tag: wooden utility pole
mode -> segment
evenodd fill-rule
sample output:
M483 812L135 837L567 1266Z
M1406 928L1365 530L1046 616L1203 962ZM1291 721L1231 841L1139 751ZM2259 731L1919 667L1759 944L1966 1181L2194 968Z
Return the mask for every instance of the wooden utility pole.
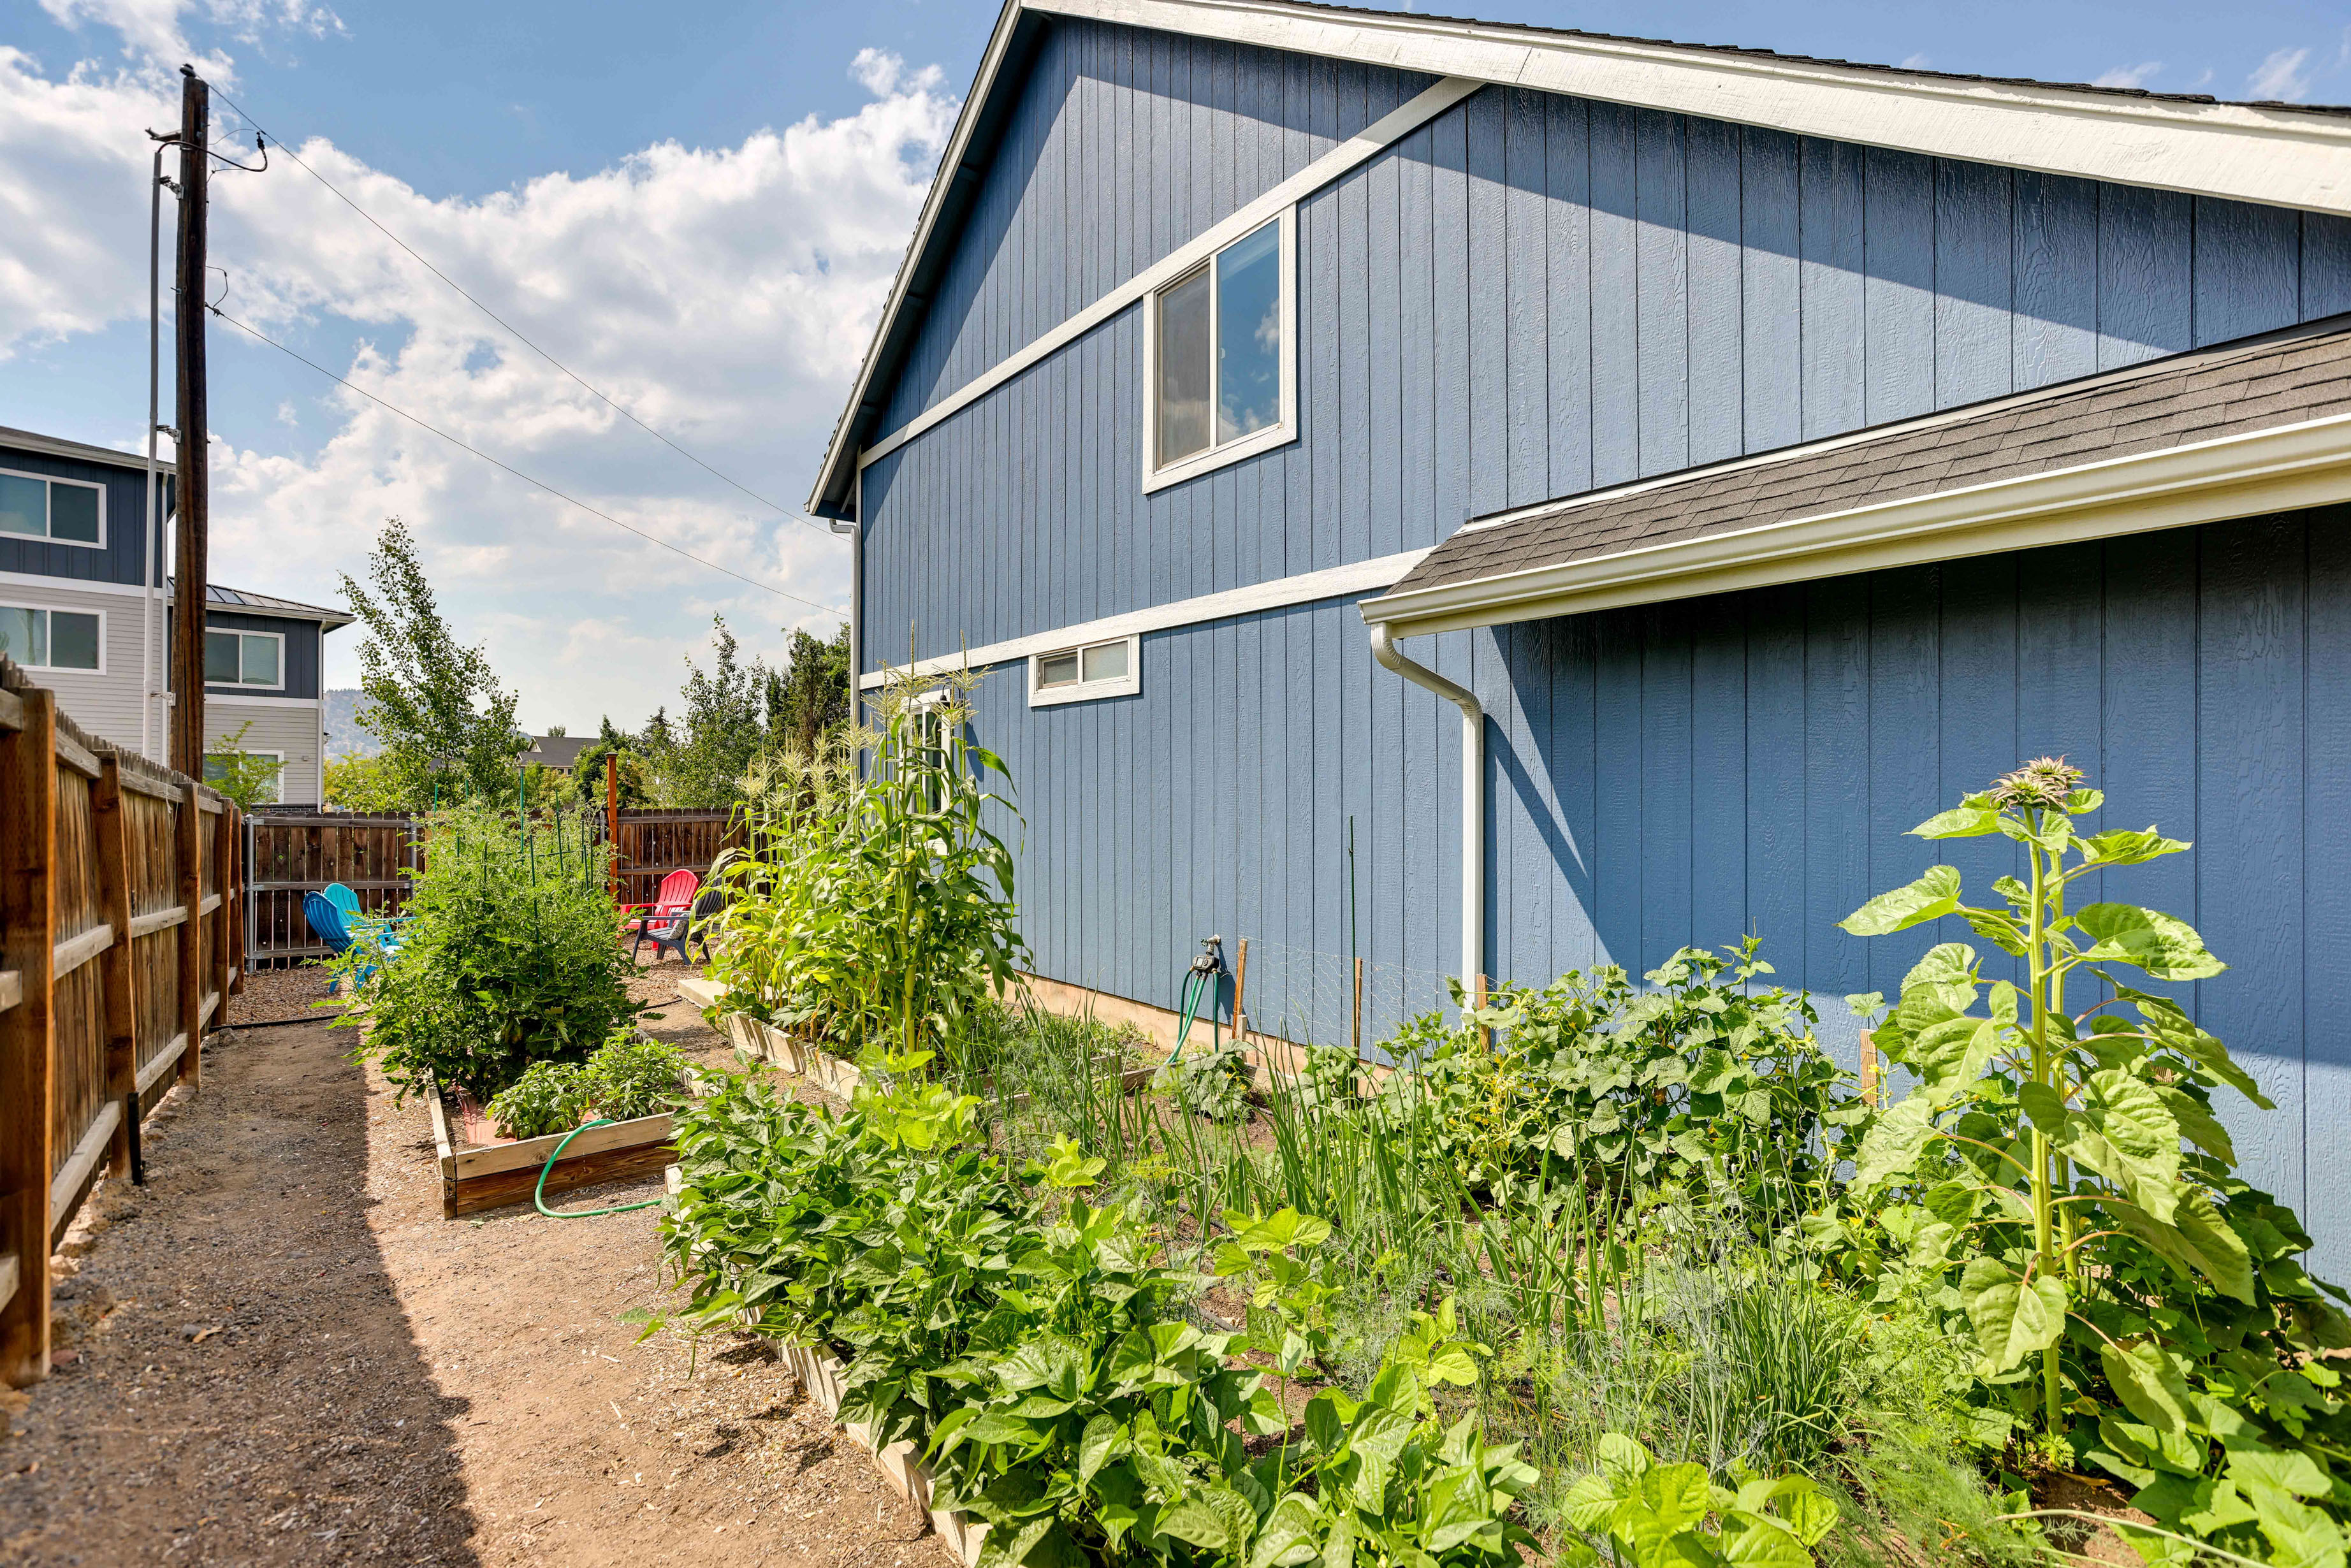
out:
M207 84L183 65L183 120L180 134L180 198L175 294L177 515L170 685L174 695L171 731L170 765L193 779L204 775L204 660L208 551L208 474L204 305L206 295L206 189L209 165Z
M608 845L611 852L610 870L608 875L611 898L616 905L620 901L620 875L617 787L617 747L606 753L606 795Z

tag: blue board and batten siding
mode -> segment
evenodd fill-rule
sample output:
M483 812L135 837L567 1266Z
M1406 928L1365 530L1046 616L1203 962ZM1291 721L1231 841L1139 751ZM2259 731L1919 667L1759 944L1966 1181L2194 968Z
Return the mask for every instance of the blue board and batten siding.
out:
M864 664L870 669L1435 543L1478 513L1835 434L2351 309L2351 224L2327 217L1907 155L1491 87L1300 204L1298 442L1150 497L1140 491L1141 310L1129 308L864 470ZM2066 750L2110 789L2113 821L2159 823L2200 847L2114 890L2197 920L2235 969L2196 990L2200 1016L2252 1060L2283 1111L2239 1124L2251 1167L2325 1230L2324 1261L2351 1265L2351 1194L2304 1149L2351 1094L2337 975L2307 945L2345 926L2339 800L2351 789L2351 571L2333 512L1416 641L1414 654L1476 687L1489 707L1487 952L1495 974L1530 982L1596 960L1647 967L1679 945L1760 933L1782 977L1827 998L1892 987L1920 942L1856 943L1834 920L1931 858L1903 829L2029 754ZM1458 954L1458 719L1450 707L1372 664L1355 604L1335 600L1147 635L1139 696L1031 710L1018 664L982 685L977 730L1012 767L1025 814L1019 896L1040 973L1169 1007L1196 938L1212 932L1335 955L1348 947L1345 823L1357 825L1362 951L1382 966L1440 971ZM891 431L1418 90L1424 81L1378 69L1088 24L1054 26L883 423Z

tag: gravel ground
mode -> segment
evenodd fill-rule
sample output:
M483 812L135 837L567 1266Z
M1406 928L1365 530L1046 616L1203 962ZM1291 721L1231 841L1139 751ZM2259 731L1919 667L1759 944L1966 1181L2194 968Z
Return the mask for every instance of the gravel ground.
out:
M868 1564L952 1568L954 1559L763 1347L744 1340L688 1350L664 1338L639 1345L623 1312L673 1301L661 1275L655 1209L570 1223L513 1208L444 1223L425 1115L344 1057L348 1040L318 1024L217 1036L197 1098L181 1090L150 1126L147 1187L102 1186L60 1261L57 1375L0 1407L15 1430L0 1441L0 1562L11 1564L465 1565ZM676 1006L649 1027L706 1061L730 1060L691 1009ZM581 1207L659 1195L648 1180L566 1196ZM640 976L647 1001L673 996L680 965Z
M229 998L228 1025L233 1026L309 1016L319 1003L333 1001L326 988L326 971L321 967L306 966L298 967L259 970L246 976L242 989Z

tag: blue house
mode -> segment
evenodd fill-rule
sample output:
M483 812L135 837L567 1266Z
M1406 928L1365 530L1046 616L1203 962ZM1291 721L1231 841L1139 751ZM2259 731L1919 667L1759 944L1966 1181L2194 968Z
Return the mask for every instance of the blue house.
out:
M149 534L168 537L172 468L160 468L152 497L144 458L117 450L0 426L0 649L58 697L60 706L89 732L161 761L168 757L172 694L167 690L172 580L162 544ZM264 758L277 767L274 797L285 802L319 802L323 782L323 637L353 619L347 612L224 587L215 581L206 587L205 741Z
M1852 939L1834 921L1947 853L1979 892L2007 864L1984 841L1929 847L1904 831L2027 757L2064 752L2108 792L2107 821L2195 839L2195 853L2115 877L2111 892L2189 918L2233 967L2190 998L2282 1108L2237 1119L2248 1172L2312 1219L2331 1271L2351 1263L2351 1169L2325 1164L2351 1098L2351 112L1978 78L1267 0L1011 0L993 37L810 500L856 531L855 669L869 690L892 668L985 667L974 727L1009 763L1025 818L1019 894L1040 976L1166 1009L1203 936L1252 938L1249 1011L1334 1037L1332 965L1359 951L1383 977L1369 1039L1451 972L1523 981L1758 935L1781 979L1817 994L1839 1050L1855 1047L1844 994L1891 989L1927 941Z

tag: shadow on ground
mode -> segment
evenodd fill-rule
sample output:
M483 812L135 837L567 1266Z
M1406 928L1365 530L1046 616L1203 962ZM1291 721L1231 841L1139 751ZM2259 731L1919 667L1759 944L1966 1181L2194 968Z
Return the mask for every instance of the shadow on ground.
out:
M368 1223L368 1123L363 1071L299 1027L224 1035L206 1054L204 1093L164 1112L147 1139L148 1186L107 1183L78 1273L58 1287L57 1372L12 1417L15 1433L0 1442L0 1562L26 1564L312 1564L368 1562L469 1568L478 1563L455 1436L469 1402L437 1393Z

